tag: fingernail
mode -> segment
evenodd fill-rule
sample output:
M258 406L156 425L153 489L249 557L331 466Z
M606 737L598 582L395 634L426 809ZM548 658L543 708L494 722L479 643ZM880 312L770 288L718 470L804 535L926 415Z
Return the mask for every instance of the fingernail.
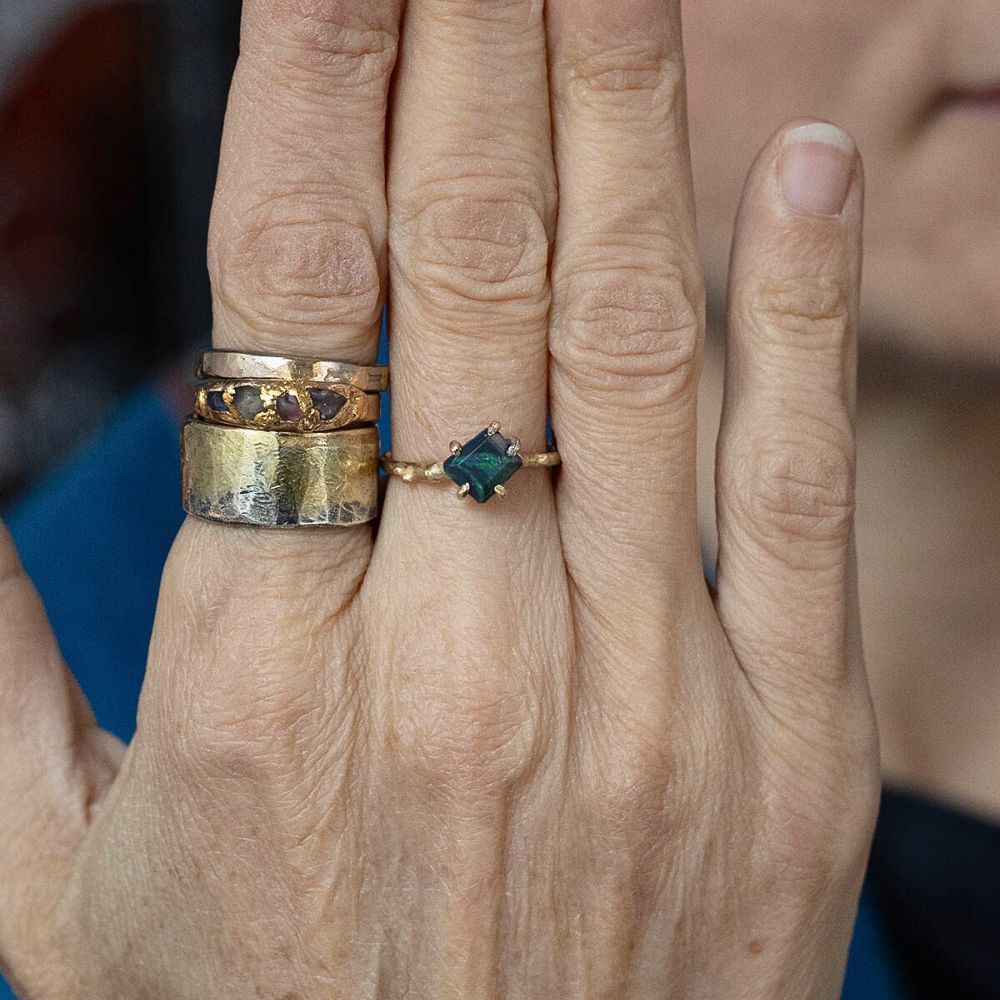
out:
M835 126L827 123L816 122L794 128L787 132L783 140L779 166L781 190L786 203L795 211L807 214L823 216L835 216L842 212L851 183L856 153L855 144L849 135Z

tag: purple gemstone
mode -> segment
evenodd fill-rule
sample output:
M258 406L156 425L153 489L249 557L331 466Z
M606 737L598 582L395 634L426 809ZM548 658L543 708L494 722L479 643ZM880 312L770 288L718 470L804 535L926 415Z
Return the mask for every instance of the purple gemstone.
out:
M210 409L219 412L226 412L228 408L225 401L224 396L222 391L209 391L207 394L207 403Z
M276 399L275 406L276 412L279 418L285 421L292 422L299 422L303 417L303 412L296 396L286 391Z
M329 389L309 389L309 394L322 421L330 421L334 419L341 409L345 406L347 401L345 397Z

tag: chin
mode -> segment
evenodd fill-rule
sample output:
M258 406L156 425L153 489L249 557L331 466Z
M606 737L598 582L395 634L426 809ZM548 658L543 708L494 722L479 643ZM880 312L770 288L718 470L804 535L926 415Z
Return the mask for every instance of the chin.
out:
M898 252L889 252L889 247L872 247L866 255L861 321L867 333L867 346L890 347L895 351L959 368L993 369L1000 380L1000 242L994 237L988 244L967 234L941 232L932 240L900 241Z

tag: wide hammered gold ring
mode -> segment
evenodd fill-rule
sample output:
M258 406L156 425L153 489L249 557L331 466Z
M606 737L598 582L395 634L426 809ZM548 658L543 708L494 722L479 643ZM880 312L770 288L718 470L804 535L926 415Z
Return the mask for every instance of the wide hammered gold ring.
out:
M499 422L494 422L465 444L455 441L450 445L451 456L443 461L434 463L397 462L389 452L382 457L382 468L389 474L409 483L422 481L441 482L450 480L458 486L457 495L461 498L470 497L479 503L484 503L495 497L507 497L506 482L523 468L553 468L561 464L561 458L556 450L535 454L522 454L520 440L503 436Z
M379 434L374 425L347 430L304 433L261 430L209 423L193 417L185 422L182 433L183 506L189 514L203 519L263 527L338 526L359 525L373 520L377 515L378 492Z

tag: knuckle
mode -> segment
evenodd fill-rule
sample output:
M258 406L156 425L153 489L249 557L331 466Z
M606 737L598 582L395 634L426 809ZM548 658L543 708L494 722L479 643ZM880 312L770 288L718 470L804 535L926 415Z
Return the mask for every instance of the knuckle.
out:
M877 734L873 722L868 722L850 739L840 737L838 754L833 758L823 754L823 766L793 769L781 779L773 778L769 799L775 822L782 834L776 841L782 847L775 855L784 875L793 874L799 879L813 882L820 887L828 885L832 873L854 871L866 858L879 807L881 787ZM808 757L816 759L815 749L811 748ZM789 756L788 748L782 748L782 756ZM800 745L795 756L802 758Z
M295 692L278 683L267 685L253 683L245 695L239 696L229 691L220 692L214 684L194 693L180 735L184 755L205 767L212 766L228 771L253 771L282 756L294 757L295 747L306 742L317 707L304 692Z
M216 218L213 223L210 271L217 302L255 329L326 328L342 324L367 328L377 321L381 299L380 271L377 252L369 232L361 225L327 217L329 209L313 208L302 194L271 198L249 209L239 223L239 233L229 239Z
M209 690L195 692L183 723L164 733L164 748L182 766L211 781L236 777L281 796L300 785L307 771L316 774L329 765L328 775L331 783L363 734L355 697L347 695L334 707L311 686L276 681L266 685L254 681L247 696L220 695Z
M423 689L413 704L402 707L393 722L388 741L405 785L420 788L429 798L445 806L495 802L509 790L522 783L538 766L542 752L541 708L511 684L492 679L481 679L456 687Z
M274 752L273 744L268 750L257 739L266 727L269 732L277 732L277 726L267 726L267 715L258 721L248 713L212 710L206 713L198 712L164 741L165 753L181 764L184 769L208 779L229 776L260 783L269 783L278 778L279 760L285 757ZM284 774L288 774L287 768L282 768Z
M535 0L507 0L503 4L485 3L480 0L433 0L433 5L441 17L458 21L467 21L490 24L509 23L522 26L526 23L531 24L537 22L540 6Z
M600 741L590 749L586 773L575 783L578 806L594 840L599 844L611 863L620 864L637 899L652 903L663 891L669 876L671 843L690 822L695 809L695 786L685 774L685 764L672 745L666 731L657 737L651 732L637 733L634 728L623 734L620 728L613 746Z
M877 795L871 795L874 805L862 811L845 810L829 816L821 823L812 815L802 810L801 804L791 804L776 821L771 834L774 846L765 858L761 859L758 878L783 897L801 900L828 897L833 885L854 885L860 881L868 855L877 807ZM874 781L866 784L873 789L877 787Z
M854 516L854 448L817 435L813 440L792 443L776 442L759 445L750 456L747 480L747 510L760 541L775 554L801 568L814 566L817 548L828 548L834 556L847 544Z
M269 65L293 74L304 73L343 85L362 85L387 79L395 61L398 40L394 31L364 18L362 6L339 0L260 0L248 7L248 18L256 30L247 34L252 38L257 38ZM243 49L253 51L253 44L245 41Z
M682 806L683 789L693 787L686 777L691 761L685 759L671 733L677 732L680 705L669 695L647 699L642 706L622 705L601 709L606 718L603 732L592 744L590 779L584 782L592 813L603 823L637 832L644 838L659 837Z
M606 49L571 52L564 57L557 69L558 76L565 80L567 88L573 98L586 106L604 106L619 112L625 107L638 104L653 111L659 121L671 118L680 105L684 90L684 74L681 60L675 52L666 48L662 42L654 40L640 40Z
M635 403L644 405L669 399L694 387L702 326L702 304L693 300L679 274L656 275L624 271L602 277L573 276L567 281L568 296L560 308L551 337L551 353L556 364L585 387L636 394Z
M518 309L523 316L544 318L548 308L548 284L547 275L549 240L543 211L530 199L500 188L492 196L481 192L490 186L482 183L480 193L473 197L450 195L411 199L408 205L401 206L394 224L394 259L424 307L445 315L451 310L466 311L498 303Z
M746 307L754 328L763 339L792 343L807 349L838 348L844 339L850 320L850 296L843 282L828 277L796 277L761 282L748 295Z

